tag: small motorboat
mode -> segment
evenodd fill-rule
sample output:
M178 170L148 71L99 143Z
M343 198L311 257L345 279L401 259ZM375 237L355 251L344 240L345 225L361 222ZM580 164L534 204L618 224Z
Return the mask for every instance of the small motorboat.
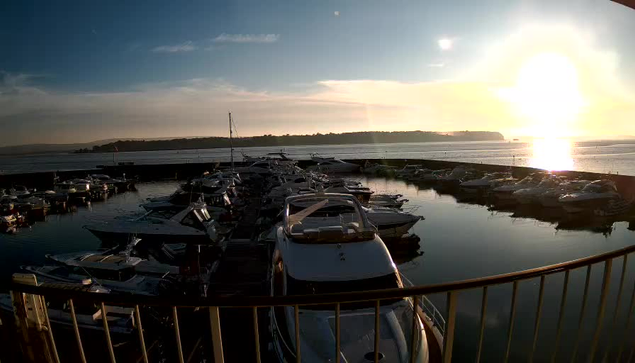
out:
M409 230L418 222L424 219L424 217L401 211L390 208L374 207L368 208L364 207L364 210L370 222L377 227L378 233L381 238L399 238L408 233Z
M479 179L474 179L462 182L460 185L461 190L468 192L474 192L474 193L486 191L494 187L497 187L505 184L509 184L517 180L512 177L510 173L500 172L496 172L487 174Z
M597 180L588 184L580 191L561 195L558 200L560 204L567 212L571 213L592 212L595 210L601 210L607 207L610 203L614 203L623 199L618 192L614 182L607 180Z
M400 194L372 194L369 201L367 206L374 207L379 207L394 208L399 209L409 200L402 198L404 196Z
M554 177L546 177L537 185L533 187L526 188L520 189L512 193L512 196L521 204L539 204L539 197L546 192L556 189L560 185L561 181L558 177L552 176Z

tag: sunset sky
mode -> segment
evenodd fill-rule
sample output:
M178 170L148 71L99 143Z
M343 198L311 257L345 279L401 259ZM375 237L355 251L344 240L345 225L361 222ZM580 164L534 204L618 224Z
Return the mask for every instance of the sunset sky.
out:
M488 130L501 132L506 136L559 136L608 137L616 135L635 135L635 10L604 0L556 1L514 1L504 0L435 2L402 0L182 1L81 1L7 1L0 4L0 146L29 143L64 143L116 138L227 135L227 111L231 109L240 135L317 133L372 130Z

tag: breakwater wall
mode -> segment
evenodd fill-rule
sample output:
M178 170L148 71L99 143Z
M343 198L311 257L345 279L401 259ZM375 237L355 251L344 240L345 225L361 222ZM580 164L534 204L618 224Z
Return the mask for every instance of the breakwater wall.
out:
M180 163L178 164L150 164L128 165L103 165L93 169L35 172L15 174L0 174L0 188L9 188L15 185L24 185L30 188L45 189L51 189L56 179L65 180L76 178L83 178L91 174L107 174L113 177L120 177L135 178L141 181L150 181L170 179L181 180L199 176L206 171L212 171L218 168L228 168L230 163ZM400 168L406 165L420 165L425 168L434 169L446 169L462 165L486 172L505 171L511 171L514 177L520 178L540 170L528 167L496 165L439 160L415 159L357 159L348 161L362 165L369 163L379 163ZM571 178L576 178L592 180L601 179L609 179L615 182L620 193L627 199L635 199L635 176L596 173L577 171L559 171L553 173ZM316 163L309 160L299 160L298 165L303 168ZM247 166L243 163L237 162L235 167Z

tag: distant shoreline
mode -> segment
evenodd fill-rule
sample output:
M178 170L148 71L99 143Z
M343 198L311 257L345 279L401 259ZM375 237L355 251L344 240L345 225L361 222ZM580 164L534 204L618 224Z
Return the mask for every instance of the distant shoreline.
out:
M234 148L259 147L274 147L347 144L403 143L422 142L483 141L504 141L504 136L500 132L479 131L437 132L409 131L407 132L356 132L336 134L292 135L285 135L279 136L269 135L235 138L231 140ZM226 137L210 137L208 138L185 138L166 140L131 140L127 141L123 140L95 146L90 149L86 148L77 150L74 153L100 153L146 151L179 150L204 149L226 148L230 147L230 139Z

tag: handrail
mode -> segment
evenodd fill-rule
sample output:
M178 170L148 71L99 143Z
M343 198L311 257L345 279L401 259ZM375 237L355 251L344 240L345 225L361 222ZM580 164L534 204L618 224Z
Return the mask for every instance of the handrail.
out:
M332 304L340 302L356 302L383 299L403 298L420 295L463 290L524 280L565 271L601 262L635 252L635 244L617 250L592 256L517 272L452 282L412 287L313 295L265 296L244 296L218 295L205 298L195 298L183 296L152 296L128 295L94 293L74 290L61 290L55 287L46 285L38 286L25 285L14 282L11 283L10 290L39 295L56 296L94 302L173 307L171 306L190 307L208 306L229 307L256 307L279 306Z

